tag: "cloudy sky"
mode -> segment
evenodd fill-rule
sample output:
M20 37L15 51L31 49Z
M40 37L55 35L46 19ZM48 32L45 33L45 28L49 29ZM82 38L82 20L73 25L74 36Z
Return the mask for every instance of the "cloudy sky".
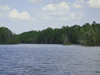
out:
M91 24L94 20L95 21L99 23L100 23L100 0L0 0L0 27L6 27L10 29L13 32L18 34L26 31L35 30L41 30L45 29L49 27L56 28L60 28L65 25L65 26L67 25L71 26L77 24L82 25L87 22Z

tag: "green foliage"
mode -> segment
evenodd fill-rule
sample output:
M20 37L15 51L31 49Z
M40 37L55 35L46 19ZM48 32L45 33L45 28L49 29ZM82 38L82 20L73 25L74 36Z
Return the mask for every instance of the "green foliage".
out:
M0 44L11 44L20 43L18 42L23 43L33 43L37 44L35 43L40 44L62 44L66 45L73 44L79 44L89 46L100 46L100 24L97 24L94 20L93 24L86 23L82 26L78 25L70 26L72 27L66 26L64 26L60 29L56 28L54 29L50 28L50 27L44 30L40 31L34 31L34 30L32 31L24 32L18 35L14 34L12 34L12 33L8 28L2 27L0 29Z
M32 43L47 44L62 44L66 45L71 44L79 44L83 45L92 46L100 45L100 37L99 39L100 35L100 24L97 24L94 20L93 24L90 25L89 23L85 23L83 26L75 25L70 27L66 26L64 26L60 29L56 28L57 29L48 28L44 30L40 31L33 31L25 32L19 35L19 39L20 39L22 43Z
M12 34L12 33L9 29L4 27L0 27L0 44L14 44L19 43L19 41L15 34Z

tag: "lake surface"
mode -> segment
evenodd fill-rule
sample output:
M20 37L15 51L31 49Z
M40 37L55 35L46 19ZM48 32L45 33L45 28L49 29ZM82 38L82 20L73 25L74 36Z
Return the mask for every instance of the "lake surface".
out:
M49 44L51 45L43 44L18 44L14 45L0 45L0 75L100 75L100 47L87 47L76 45L77 46L73 45L69 46L57 45Z

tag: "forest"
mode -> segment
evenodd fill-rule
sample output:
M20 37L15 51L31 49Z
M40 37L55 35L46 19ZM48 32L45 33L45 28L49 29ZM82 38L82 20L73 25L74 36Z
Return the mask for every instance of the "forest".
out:
M19 39L16 34L13 34L8 28L4 27L0 27L0 44L14 44L19 43L20 40Z
M13 34L9 29L4 27L0 27L0 44L11 44L24 43L39 44L60 44L67 45L74 44L78 44L86 46L100 46L100 23L96 23L94 20L92 24L86 23L83 25L82 26L78 25L74 25L69 27L70 26L64 26L61 28L57 28L53 29L49 27L48 28L41 31L31 30L33 31L24 32L20 34Z

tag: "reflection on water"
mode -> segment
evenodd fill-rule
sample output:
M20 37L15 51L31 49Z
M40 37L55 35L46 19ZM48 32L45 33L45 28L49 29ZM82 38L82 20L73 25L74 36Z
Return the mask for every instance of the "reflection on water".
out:
M21 44L17 45L0 45L0 75L100 75L100 47L87 47L71 45L71 46L56 45L36 44Z

